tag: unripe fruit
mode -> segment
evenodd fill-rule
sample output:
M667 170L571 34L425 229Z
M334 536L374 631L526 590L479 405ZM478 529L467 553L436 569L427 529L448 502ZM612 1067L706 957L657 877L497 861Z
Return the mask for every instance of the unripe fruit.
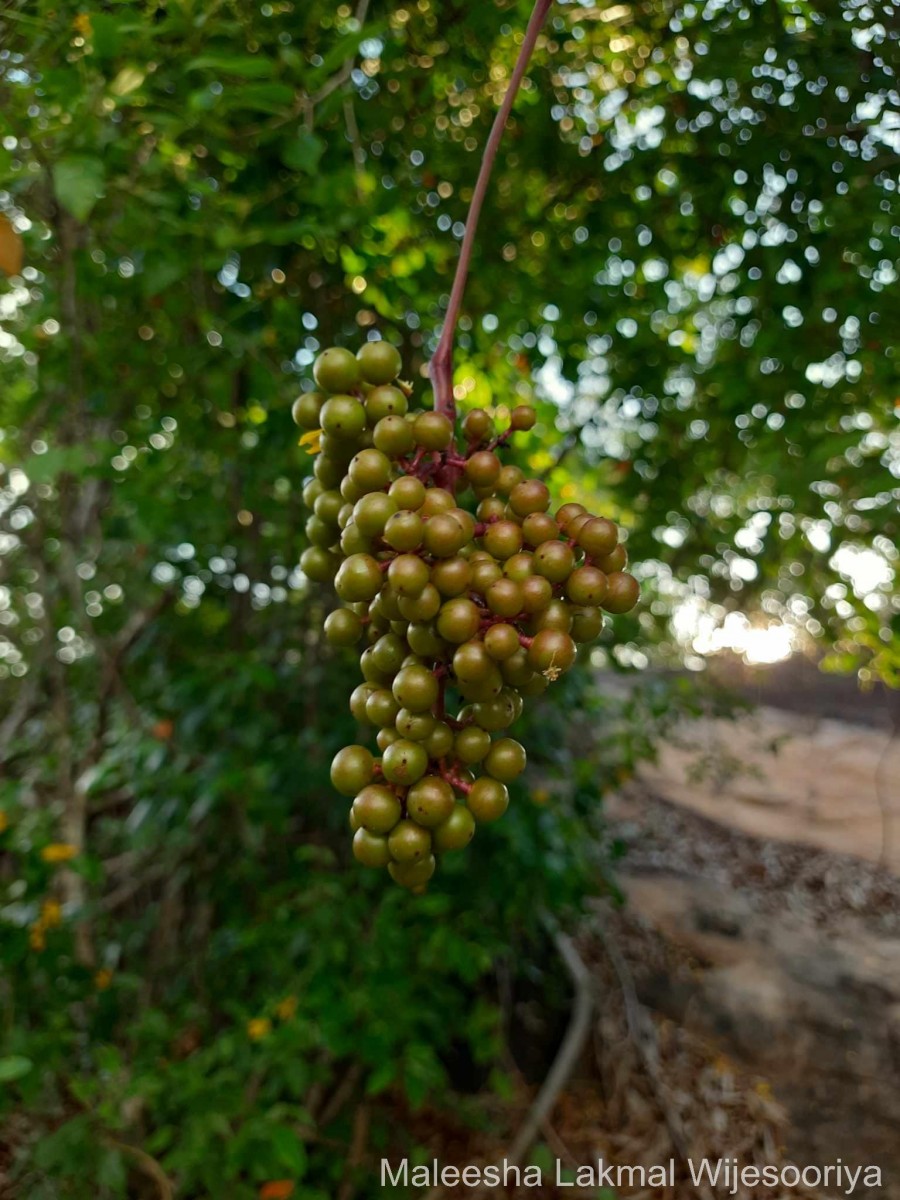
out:
M353 803L353 810L360 827L374 834L388 834L401 818L401 804L390 788L379 784L373 784L364 788L356 797Z
M428 774L410 788L406 797L408 814L416 823L430 829L441 824L450 816L455 806L455 797L452 789L446 781L438 776Z
M553 597L553 590L550 582L541 576L533 575L522 582L521 586L522 592L522 603L523 611L530 614L538 613L549 605Z
M478 521L489 523L495 520L504 518L506 511L506 506L500 497L490 496L481 500L477 507L476 514Z
M397 714L395 722L395 730L400 737L413 741L426 741L434 729L436 721L428 712L413 712L406 708L401 708Z
M608 575L608 589L602 606L608 611L615 614L621 614L629 611L637 604L640 594L640 588L636 579L628 573L618 571Z
M608 578L603 572L596 568L588 565L576 568L569 577L566 583L566 592L569 598L577 605L587 607L595 607L600 605L606 595L608 587Z
M352 843L352 848L354 856L362 865L375 868L384 868L390 861L390 854L387 836L373 834L361 826L355 831Z
M431 582L441 595L447 597L454 597L460 595L467 590L472 579L472 566L462 557L452 557L434 564L431 571Z
M509 801L508 790L504 784L488 776L482 776L475 781L466 798L466 804L477 823L490 823L500 818L507 809Z
M472 569L471 584L473 590L484 596L492 584L503 577L503 571L495 560L487 558L473 561Z
M512 625L501 623L492 626L485 631L483 639L486 651L493 659L498 661L507 660L520 649L519 636L518 632Z
M513 617L522 611L522 587L512 579L502 578L490 585L485 596L490 611L498 616L507 617Z
M368 682L364 682L356 687L351 694L349 704L350 712L359 723L368 723L366 712L366 704L370 695L377 689L377 685Z
M395 677L392 688L393 694L399 705L415 713L430 711L437 700L439 688L438 681L432 671L422 666L403 667Z
M391 585L399 596L405 596L410 597L419 595L430 581L430 572L426 563L420 558L412 554L402 554L391 561L387 574Z
M572 625L570 631L572 638L578 643L590 642L599 636L603 627L603 614L598 608L576 608L572 615Z
M324 402L320 414L320 424L324 432L343 440L354 440L361 434L366 425L366 414L362 403L354 397L347 395L334 395Z
M402 510L392 515L385 525L383 535L384 541L395 550L405 552L416 550L421 546L424 534L424 523L416 512ZM387 499L394 499L389 492Z
M374 447L394 459L408 455L413 450L415 443L413 432L408 422L401 415L389 415L378 421L373 431Z
M623 544L619 544L609 554L592 558L592 563L597 567L609 575L617 572L621 572L627 564L627 553Z
M557 522L561 530L566 530L569 523L576 517L586 513L585 507L578 503L571 502L565 504L558 509L556 515Z
M388 846L391 856L395 862L403 863L414 862L424 858L431 853L431 835L420 825L408 819L402 819L393 829L388 837Z
M570 631L572 620L572 611L570 605L563 600L553 599L543 610L534 615L530 621L528 626L531 632L535 633L545 629L559 630L566 633Z
M453 750L456 757L465 764L472 764L482 761L490 749L491 745L490 733L474 725L469 725L458 731L454 739Z
M453 671L460 683L476 683L485 679L494 668L494 664L481 641L469 641L458 647L453 656Z
M436 721L433 730L425 740L424 744L430 759L436 761L447 756L453 748L454 736L453 731L449 725L441 721Z
M536 513L545 513L550 503L550 494L546 485L539 480L532 479L520 482L511 490L509 498L510 507L517 516L523 517Z
M369 696L366 705L366 715L369 721L377 727L383 728L393 727L398 714L400 710L400 706L390 691L385 688L379 688Z
M442 601L440 593L432 583L428 583L417 597L401 597L397 604L403 618L415 623L428 622L434 618L440 609Z
M427 489L425 497L420 510L420 515L425 519L442 512L448 512L456 507L455 499L451 493L441 488L433 487Z
M410 647L417 655L431 659L441 657L447 648L447 643L439 636L433 623L429 622L411 623L407 629L407 639Z
M363 746L353 745L342 749L333 758L330 772L331 782L338 792L346 796L355 796L372 781L374 770L374 760L370 751Z
M515 721L517 716L516 707L510 696L502 692L499 697L494 700L482 703L478 703L473 706L473 714L475 721L481 728L490 732L495 732L505 729Z
M538 546L534 553L534 567L535 573L544 577L552 583L559 583L565 580L573 570L575 559L573 549L565 543L560 541L547 541Z
M505 784L510 783L524 771L527 761L525 749L518 741L510 738L502 738L493 743L484 761L484 769L493 778Z
M471 600L461 597L446 602L442 607L437 617L436 625L438 634L446 641L455 644L466 642L475 636L480 626L481 616L478 608Z
M591 518L581 526L577 533L577 543L589 557L594 558L605 556L615 551L618 539L618 531L615 523L603 518Z
M410 476L402 476L391 484L388 493L401 510L416 510L425 502L426 490L423 483L417 478Z
M388 484L391 474L391 463L387 456L379 450L373 448L363 450L354 456L349 465L349 475L354 484L364 493L380 490Z
M380 386L373 389L365 399L365 406L368 423L373 426L385 417L393 415L404 416L408 410L408 402L406 396L397 387Z
M572 638L565 632L555 629L544 629L536 634L528 651L528 661L534 669L552 679L570 668L575 659L576 647Z
M510 428L515 431L528 431L532 429L536 422L536 415L534 409L526 405L519 405L514 408L510 415Z
M504 560L519 552L522 547L522 531L520 526L513 521L502 520L488 526L482 538L483 548L496 559Z
M365 382L376 385L388 384L398 376L402 366L400 354L394 346L384 340L367 342L358 351L356 356L362 378Z
M465 473L470 483L477 487L488 487L496 484L501 472L501 461L492 451L484 450L475 453L469 457L466 464Z
M365 535L355 523L351 522L343 531L340 538L340 547L343 554L347 556L359 555L369 555L373 547L371 538Z
M315 515L325 523L334 527L338 525L340 512L346 506L338 490L324 490L317 497L313 506Z
M475 820L468 808L460 804L456 804L453 811L443 823L435 828L432 833L433 849L439 853L445 853L463 848L470 843L475 832Z
M433 855L428 855L421 859L410 862L390 862L387 869L392 879L400 885L408 888L415 894L420 894L424 886L434 873L435 867L435 860Z
M400 736L394 728L380 728L376 736L376 743L378 747L382 752L399 739Z
M360 376L359 365L354 355L348 350L338 347L332 347L324 351L317 357L313 366L313 375L317 384L326 391L333 393L342 393L351 389L359 382Z
M397 513L397 506L395 501L388 495L383 492L373 492L364 496L356 502L353 511L353 520L361 533L370 538L381 536L389 519Z
M524 480L524 472L518 467L511 465L507 465L502 467L501 471L496 481L496 488L498 492L503 495L509 496L514 488Z
M335 577L339 561L337 556L317 546L309 546L302 554L299 561L300 568L307 577L314 582L322 583L329 582Z
M533 547L538 546L544 542L558 538L559 528L555 519L545 512L534 512L526 516L522 523L522 530L525 543Z
M293 403L291 411L294 422L302 429L311 431L320 428L319 414L325 398L321 392L304 392Z
M522 551L510 557L504 564L504 575L518 583L522 582L533 573L533 555L527 551Z
M448 512L435 514L426 521L424 532L424 544L427 551L438 558L448 558L456 555L468 539L465 531L457 519Z
M442 451L450 444L453 434L453 425L447 416L441 413L431 411L422 413L416 416L413 425L413 433L416 444L429 451Z
M329 644L338 647L348 647L357 643L363 632L363 626L359 617L347 608L338 608L327 616L324 625L324 631Z
M462 425L463 435L469 443L477 443L488 438L492 430L493 424L489 415L484 409L476 408L469 412L463 420Z
M335 588L340 599L346 602L370 600L378 593L382 582L382 574L377 561L368 554L352 554L340 567L335 578Z
M405 739L398 739L382 755L382 770L385 777L390 782L406 786L415 782L425 774L428 764L428 756L421 744Z

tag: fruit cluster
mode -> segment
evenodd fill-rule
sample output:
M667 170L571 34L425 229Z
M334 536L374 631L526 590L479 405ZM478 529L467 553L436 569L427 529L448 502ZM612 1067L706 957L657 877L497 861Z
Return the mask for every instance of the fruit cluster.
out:
M625 571L626 555L614 523L570 502L551 514L548 488L496 454L513 433L534 426L533 409L517 406L499 436L486 410L469 411L458 434L446 414L410 409L410 386L397 381L402 362L395 348L381 340L364 345L356 356L341 347L324 350L313 367L318 390L303 393L294 404L293 417L319 452L302 496L311 510L301 567L309 579L333 583L341 604L325 620L326 637L335 647L367 643L360 656L363 681L350 696L350 710L360 723L376 727L379 758L360 744L340 750L330 773L336 790L352 799L353 854L364 865L387 868L396 883L421 892L435 870L435 855L465 847L479 824L497 820L509 804L508 786L526 767L525 749L504 733L522 713L523 698L539 694L575 661L577 644L594 640L602 629L602 611L625 613L638 601L638 582Z

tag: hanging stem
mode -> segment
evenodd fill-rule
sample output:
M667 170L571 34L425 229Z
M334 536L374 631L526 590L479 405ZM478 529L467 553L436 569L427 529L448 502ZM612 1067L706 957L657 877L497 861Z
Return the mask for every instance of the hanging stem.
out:
M429 373L434 390L434 408L455 422L456 411L452 382L452 365L453 345L467 279L480 214L503 133L522 79L525 73L541 29L554 0L536 0L506 93L493 124L485 149L470 205L447 310L438 345L429 365Z

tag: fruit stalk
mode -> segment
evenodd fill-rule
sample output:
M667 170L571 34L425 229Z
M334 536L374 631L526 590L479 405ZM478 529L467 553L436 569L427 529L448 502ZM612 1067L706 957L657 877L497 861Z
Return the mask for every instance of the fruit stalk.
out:
M552 6L553 0L536 0L507 90L494 122L486 145L470 205L447 310L439 342L429 365L429 374L434 390L434 408L455 423L456 411L452 380L453 345L468 275L479 218L502 137L518 90L532 55L540 31Z

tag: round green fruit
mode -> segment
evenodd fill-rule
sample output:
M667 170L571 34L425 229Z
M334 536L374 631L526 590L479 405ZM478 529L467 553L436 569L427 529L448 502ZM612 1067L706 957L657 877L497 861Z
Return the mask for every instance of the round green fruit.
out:
M374 773L374 760L370 751L361 745L351 745L340 750L332 760L330 775L333 786L343 795L350 797L355 796L372 781Z

